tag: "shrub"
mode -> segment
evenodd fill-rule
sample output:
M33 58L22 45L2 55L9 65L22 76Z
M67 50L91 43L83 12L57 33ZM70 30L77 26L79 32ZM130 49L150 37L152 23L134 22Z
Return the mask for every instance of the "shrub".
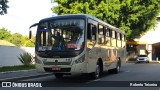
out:
M30 65L32 62L33 57L32 56L30 53L24 52L26 53L20 54L21 55L17 58L25 65Z

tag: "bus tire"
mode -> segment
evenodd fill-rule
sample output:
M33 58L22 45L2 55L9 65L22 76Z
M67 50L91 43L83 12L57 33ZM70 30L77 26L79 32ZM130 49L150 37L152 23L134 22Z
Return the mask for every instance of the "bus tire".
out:
M113 73L118 74L120 72L121 64L120 60L119 60L115 69L113 69Z
M93 79L98 79L100 76L100 69L101 71L100 66L100 62L98 61L97 63L95 72L91 73Z
M54 76L57 78L63 78L63 74L61 73L54 73Z

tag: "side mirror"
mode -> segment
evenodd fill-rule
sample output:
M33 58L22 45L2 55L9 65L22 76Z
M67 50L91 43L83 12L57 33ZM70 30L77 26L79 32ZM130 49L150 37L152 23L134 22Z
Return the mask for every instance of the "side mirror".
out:
M33 38L32 37L32 31L29 31L29 39Z
M31 28L36 26L40 24L38 23L36 23L32 25L28 28L31 29ZM33 38L32 37L32 31L30 29L29 34L29 39Z

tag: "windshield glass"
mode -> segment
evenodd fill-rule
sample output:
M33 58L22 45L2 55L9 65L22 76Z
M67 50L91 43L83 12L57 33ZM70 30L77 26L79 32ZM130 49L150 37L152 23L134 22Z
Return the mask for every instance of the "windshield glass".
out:
M147 57L147 55L140 55L137 57Z
M39 25L37 35L37 40L36 44L37 44L38 51L47 51L45 50L53 51L58 51L77 50L81 50L84 46L84 20L80 19L65 19L61 20L51 21L41 22Z

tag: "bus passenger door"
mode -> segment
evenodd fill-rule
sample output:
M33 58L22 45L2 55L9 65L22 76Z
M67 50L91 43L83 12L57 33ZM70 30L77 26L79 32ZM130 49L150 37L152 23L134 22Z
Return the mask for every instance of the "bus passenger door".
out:
M96 25L90 24L89 22L87 30L87 51L86 55L87 53L88 64L88 68L89 70L87 71L91 72L95 71L97 61L97 57L96 53L97 55L96 44L96 28L97 30Z

